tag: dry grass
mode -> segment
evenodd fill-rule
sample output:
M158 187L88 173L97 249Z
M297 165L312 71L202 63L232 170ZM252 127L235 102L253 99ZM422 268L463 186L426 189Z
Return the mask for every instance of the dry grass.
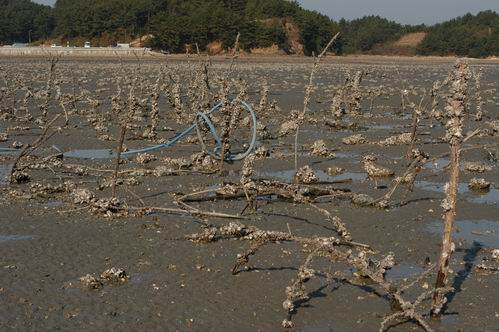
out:
M415 33L410 33L403 36L395 42L394 41L393 46L398 47L405 47L403 48L412 47L416 47L423 41L427 34L426 32L413 32Z

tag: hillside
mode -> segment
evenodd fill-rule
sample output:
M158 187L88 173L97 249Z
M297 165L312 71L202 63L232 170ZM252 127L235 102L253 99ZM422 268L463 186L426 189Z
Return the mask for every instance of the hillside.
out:
M499 55L499 15L492 11L485 11L474 16L469 14L437 25L431 28L427 36L418 47L418 53L425 55L453 55L475 57L485 57L495 55Z
M395 47L408 48L416 48L425 38L427 34L424 32L412 32L414 33L409 33L403 36L393 44Z
M198 45L201 51L206 50L208 45L214 42L224 49L231 47L238 32L241 33L241 47L246 50L276 46L285 52L310 54L318 49L333 32L338 29L336 24L324 15L302 9L297 3L283 0L196 0L174 1L148 0L57 0L54 11L56 20L55 35L65 39L75 39L82 36L92 39L94 44L103 46L114 41L128 41L138 35L152 34L154 36L150 41L150 46L169 52L185 52L187 45Z
M54 27L53 9L49 6L45 6L33 3L29 0L0 0L0 44L8 44L16 42L27 42L50 37L52 34Z
M341 30L341 38L333 45L333 51L338 54L353 54L454 55L484 57L499 54L499 15L489 10L474 16L469 14L431 27L402 25L378 16L368 16L350 21L344 20L337 22L317 12L303 9L297 2L284 0L85 0L58 0L53 8L32 3L28 0L0 0L0 45L18 42L54 43L81 46L88 40L95 46L107 46L120 42L136 42L135 45L145 46L171 53L181 53L198 50L215 54L222 53L232 47L237 33L241 33L240 46L244 51L256 54L288 54L309 55L319 52L333 34Z
M388 42L374 46L370 52L374 54L389 55L395 55L412 56L417 54L417 50L419 46L427 36L427 32L420 31L416 32L406 33L396 40Z

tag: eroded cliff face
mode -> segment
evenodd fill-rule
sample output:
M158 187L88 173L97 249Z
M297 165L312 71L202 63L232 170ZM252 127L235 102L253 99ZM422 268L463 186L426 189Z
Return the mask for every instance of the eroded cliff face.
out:
M289 47L289 53L299 55L304 55L304 47L301 41L301 32L298 26L292 17L280 18L276 17L263 20L259 21L268 27L281 27L285 33L287 38L287 43ZM282 50L276 49L276 45L266 48L261 48L255 49L257 53L268 53L281 54Z
M300 55L304 55L304 47L301 41L301 33L298 26L292 17L280 18L276 17L258 21L268 27L278 27L282 28L286 35L287 39L288 48L287 52L291 54ZM268 47L251 48L250 53L256 55L283 55L287 53L276 44L274 44ZM220 40L214 40L207 45L207 53L211 55L218 55L227 53L228 50L224 49Z
M283 19L283 22L290 50L293 54L300 55L304 55L304 47L302 43L301 44L300 30L296 23L294 22L293 18L290 17Z

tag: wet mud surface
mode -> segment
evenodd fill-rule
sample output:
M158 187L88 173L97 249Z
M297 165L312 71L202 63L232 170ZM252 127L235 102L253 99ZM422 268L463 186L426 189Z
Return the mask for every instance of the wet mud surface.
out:
M17 88L17 112L11 111L10 89L5 89L2 102L0 132L8 135L0 144L0 202L0 331L112 330L127 331L280 331L286 289L306 256L296 244L282 243L263 246L237 276L230 273L238 254L248 249L249 243L237 240L198 244L178 239L201 230L206 223L221 227L230 219L156 212L134 213L108 218L92 212L85 204L76 204L71 189L89 189L98 199L111 197L109 182L112 174L119 127L108 117L118 77L140 75L142 91L137 90L138 98L147 99L160 67L171 66L177 74L192 71L192 64L185 61L168 63L149 61L140 66L127 62L123 73L119 61L61 61L56 65L63 93L71 94L76 79L78 91L89 94L70 113L68 127L60 117L57 124L62 129L34 152L33 162L61 152L60 161L28 169L30 182L9 184L10 170L20 149L10 151L14 142L31 143L43 132L43 126L35 123L43 97L33 98L25 104L33 118L24 118L23 101L25 90ZM411 131L412 109L401 105L400 90L409 90L409 99L418 104L436 81L445 79L453 63L395 63L387 62L326 63L321 66L305 123L300 132L299 166L309 165L320 179L316 186L331 187L376 198L384 195L393 182L393 177L369 178L362 161L367 154L376 155L378 163L402 176L407 166L407 144L382 145L377 142ZM482 68L481 95L484 102L483 121L474 121L475 100L471 100L465 130L488 129L464 143L454 238L456 249L450 263L452 292L444 315L440 321L427 320L436 331L499 331L499 274L476 269L499 245L499 203L498 132L490 125L499 118L499 65L485 62L471 65L476 70ZM418 174L412 192L402 186L393 197L393 206L387 209L356 205L344 200L322 200L316 204L343 220L355 241L370 245L376 253L394 253L396 264L387 274L387 278L400 285L412 280L438 260L443 226L441 202L444 196L448 146L442 139L446 128L430 117L422 116L415 145L433 158ZM269 150L268 157L255 163L254 178L294 183L294 135L278 136L280 126L296 111L301 111L311 63L241 63L237 65L234 75L248 81L248 100L257 107L263 82L269 82L269 103L275 101L273 109L257 114L271 136L257 142ZM392 312L384 295L372 291L369 284L360 286L350 282L356 272L347 266L316 260L318 276L305 285L311 299L297 308L293 318L296 331L377 331L384 316ZM159 175L153 172L168 163L168 158L187 158L200 151L199 143L184 140L171 148L150 153L157 159L143 163L130 156L121 166L123 183L118 186L118 197L127 207L175 207L176 196L240 181L242 162L227 163L222 174L172 166L176 174ZM245 212L243 224L305 236L336 236L330 222L310 206L271 196L258 197L256 212ZM333 118L330 108L332 94L342 85L347 74L360 70L367 72L361 86L363 96L361 113L344 117L356 127L333 128L325 123ZM8 87L16 79L30 83L33 90L44 90L48 61L0 59L1 87ZM188 125L177 123L165 94L159 97L159 139L169 139ZM216 198L191 204L201 210L239 215L245 207L246 200ZM79 279L87 274L96 277L111 267L123 268L129 277L124 283L104 283L96 289L85 287ZM147 112L133 119L135 127L127 134L125 145L131 150L156 143L140 136L150 121ZM434 272L407 293L412 298L435 283ZM320 138L332 153L329 157L314 156L309 149ZM484 178L491 186L481 192L467 187L472 178ZM415 323L393 324L389 331L411 331L420 329ZM344 145L343 139L360 133L366 140L365 144ZM478 162L486 167L481 173L466 170L465 162ZM224 74L229 62L214 62L211 71ZM233 146L244 145L249 133L242 131ZM62 111L56 102L51 102L48 118ZM383 94L371 101L369 91L382 86ZM344 169L338 174L327 173L332 166ZM430 302L425 302L423 313L428 314Z

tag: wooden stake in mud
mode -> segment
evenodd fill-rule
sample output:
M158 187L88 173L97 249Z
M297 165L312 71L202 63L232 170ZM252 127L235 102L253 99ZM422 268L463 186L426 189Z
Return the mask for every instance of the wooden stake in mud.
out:
M116 188L119 171L119 167L121 159L121 155L123 148L124 141L126 132L126 123L124 123L121 128L120 136L118 145L117 150L117 154L114 173L112 185L112 198L116 198Z
M304 105L302 113L299 116L296 129L294 144L294 156L295 172L299 171L298 170L298 141L300 125L305 119L305 115L308 108L309 102L310 104L311 95L314 85L314 80L315 74L320 64L321 60L326 53L333 44L338 37L339 37L340 33L339 32L335 34L315 60L314 65L310 74L308 84L306 88L304 100Z
M42 115L43 121L47 118L49 106L52 94L53 83L55 78L55 70L56 66L59 61L60 57L60 55L56 56L58 57L52 57L52 55L49 59L50 64L49 69L49 73L48 73L46 85L44 93L44 100L40 108Z
M226 155L229 151L228 150L228 144L229 146L228 138L230 131L230 127L229 129L231 115L230 112L231 106L229 106L228 95L228 83L229 77L232 73L234 65L236 60L239 56L239 48L240 32L238 32L235 42L234 47L234 51L231 60L228 72L227 71L223 84L227 86L224 90L223 100L224 106L222 112L224 109L226 114L223 115L223 126L221 136L222 140L220 165L219 170L219 174L222 174L224 166ZM230 107L230 109L226 108Z
M423 105L423 101L426 96L426 92L425 92L422 97L418 106L414 106L413 113L413 118L411 134L411 140L406 154L406 158L409 165L412 161L413 151L415 143L417 136L418 124L420 121L423 111L426 107L423 108L422 103Z
M468 85L467 81L471 78L471 73L467 63L458 60L455 65L455 69L451 76L450 94L447 101L446 114L447 121L446 126L447 131L445 139L448 140L450 147L450 164L449 181L446 185L445 190L446 196L442 203L444 210L444 231L442 241L442 249L439 261L437 277L433 297L431 313L432 317L437 318L442 314L442 311L447 301L445 288L448 283L449 265L450 257L455 248L452 242L452 233L456 212L457 199L459 180L460 149L462 140L463 122L466 109L466 104Z
M121 155L123 148L127 127L128 123L133 117L137 110L137 101L135 95L135 88L137 81L137 76L129 84L129 92L128 99L127 103L128 109L127 113L125 117L122 121L120 136L117 149L117 155L114 173L112 184L112 198L116 198L116 189L119 172L119 167L121 160ZM117 105L121 104L119 95L117 98Z

